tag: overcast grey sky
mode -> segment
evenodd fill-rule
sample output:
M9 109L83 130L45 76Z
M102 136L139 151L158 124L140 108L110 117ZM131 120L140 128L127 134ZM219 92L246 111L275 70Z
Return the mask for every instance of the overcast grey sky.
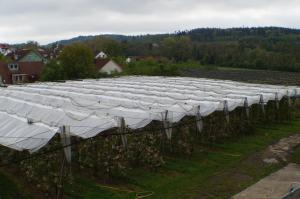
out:
M81 35L94 35L106 33L128 34L161 33L170 32L201 27L219 27L223 28L230 27L253 26L279 26L296 28L300 28L300 0L0 0L0 42L6 42L10 43L25 42L29 40L35 40L42 44Z

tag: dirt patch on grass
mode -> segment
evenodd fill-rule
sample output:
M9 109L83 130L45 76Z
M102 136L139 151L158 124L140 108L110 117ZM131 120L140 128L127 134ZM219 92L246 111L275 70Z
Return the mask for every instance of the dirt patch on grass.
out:
M268 147L264 152L262 156L263 162L270 164L276 164L280 162L287 162L290 155L296 147L300 145L300 134L296 134L289 137L281 139L279 142Z

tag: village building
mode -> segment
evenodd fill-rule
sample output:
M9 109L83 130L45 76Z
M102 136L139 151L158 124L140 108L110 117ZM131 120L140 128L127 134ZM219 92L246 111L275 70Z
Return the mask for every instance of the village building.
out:
M108 58L107 54L102 51L98 53L95 57L95 59L104 59Z
M116 73L116 72L119 73L123 71L123 70L122 66L117 63L114 61L110 59L106 58L107 59L95 59L95 65L98 72L103 73L109 74Z
M34 82L39 80L41 76L44 64L46 60L39 52L32 50L18 50L7 55L7 57L11 60L7 63L0 63L0 83L5 84L16 84L29 83Z
M115 73L119 73L123 71L123 67L117 63L113 60L109 58L108 57L104 52L100 52L95 56L94 61L95 66L98 72L103 73L110 74Z
M13 49L7 44L0 44L0 54L1 54L5 56L13 51Z

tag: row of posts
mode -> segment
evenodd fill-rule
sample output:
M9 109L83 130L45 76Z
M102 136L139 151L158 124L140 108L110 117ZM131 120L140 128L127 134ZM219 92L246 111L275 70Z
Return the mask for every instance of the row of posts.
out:
M71 163L71 143L70 126L63 126L60 131L61 131L60 135L64 153L65 154L61 164L61 169L59 181L60 185L60 189L57 192L57 199L63 198L63 172L66 165L66 162ZM169 112L167 109L162 115L162 121L165 133L168 140L172 140L172 123L169 119ZM126 126L125 121L123 117L118 117L118 124L119 128L118 130L121 137L122 143L126 149L128 142L126 134ZM203 118L200 112L200 106L198 106L196 116L196 126L199 133L201 133L203 129ZM229 113L228 101L226 99L223 104L224 106L223 110L226 122L229 123L230 118ZM247 96L244 100L244 105L245 113L247 120L250 118L250 108ZM259 102L261 109L262 114L265 116L266 112L265 111L265 104L264 100L263 95L260 95L260 102ZM277 92L275 95L275 105L277 110L279 110L279 97ZM291 100L288 94L288 106L291 107Z

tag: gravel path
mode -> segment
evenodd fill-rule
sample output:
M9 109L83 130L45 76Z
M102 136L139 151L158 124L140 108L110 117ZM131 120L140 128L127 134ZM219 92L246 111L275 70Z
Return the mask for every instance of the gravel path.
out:
M251 186L245 190L238 194L233 197L233 199L278 199L282 198L288 193L291 188L294 188L299 187L300 183L300 165L294 164L289 164L289 165L278 171L261 180L257 183Z

